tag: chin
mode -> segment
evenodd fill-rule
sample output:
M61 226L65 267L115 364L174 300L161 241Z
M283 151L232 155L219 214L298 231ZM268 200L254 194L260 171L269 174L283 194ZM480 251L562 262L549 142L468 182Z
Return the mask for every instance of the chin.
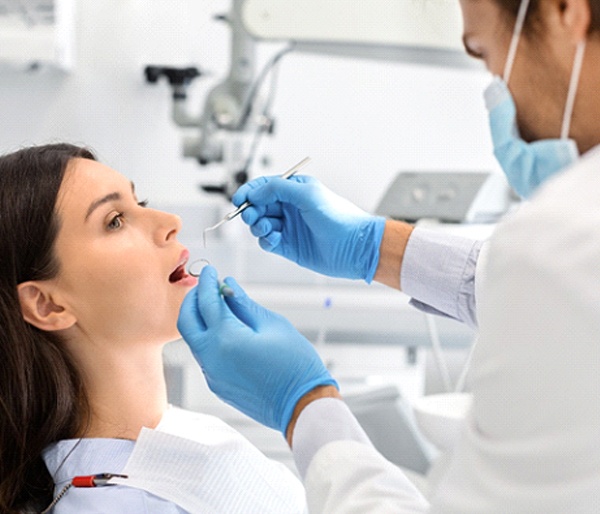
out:
M181 338L181 336L177 328L177 318L176 318L173 323L168 332L168 336L167 337L166 342L169 342L177 340Z
M177 324L182 303L186 295L192 288L189 288L181 289L181 294L173 295L169 300L168 305L166 305L166 312L158 332L161 334L161 339L168 343L182 338L178 330Z
M154 325L154 339L161 344L164 344L180 339L181 337L177 328L178 311L174 315L170 316L168 320L166 318L162 323Z

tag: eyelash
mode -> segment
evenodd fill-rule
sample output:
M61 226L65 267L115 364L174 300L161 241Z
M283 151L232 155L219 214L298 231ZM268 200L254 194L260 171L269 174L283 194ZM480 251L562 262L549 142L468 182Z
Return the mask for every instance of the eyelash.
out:
M119 211L110 221L107 226L107 230L112 231L120 229L122 225L122 220L124 213ZM147 207L149 203L148 200L144 200L137 203L137 205L143 208ZM118 226L116 223L118 220Z

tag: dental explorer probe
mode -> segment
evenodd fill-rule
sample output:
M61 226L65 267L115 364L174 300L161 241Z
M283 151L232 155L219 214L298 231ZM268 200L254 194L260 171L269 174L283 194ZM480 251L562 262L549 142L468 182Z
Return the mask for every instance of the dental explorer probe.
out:
M204 229L203 234L203 240L204 246L206 249L206 236L207 232L212 231L218 228L225 223L233 219L243 212L246 209L252 205L250 201L246 201L235 210L225 215L223 219L213 226L208 228ZM287 179L291 177L307 164L310 160L310 158L306 157L279 177L283 179Z

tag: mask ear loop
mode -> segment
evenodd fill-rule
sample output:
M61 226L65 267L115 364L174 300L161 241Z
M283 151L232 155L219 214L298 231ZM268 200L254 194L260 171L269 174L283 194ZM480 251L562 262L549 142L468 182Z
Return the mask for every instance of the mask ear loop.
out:
M522 0L518 13L508 53L503 75L504 82L508 85L514 62L519 41L522 31L527 12L531 0Z
M563 119L561 134L561 139L568 139L576 95L584 57L586 44L586 40L584 39L578 43L575 56L568 94Z

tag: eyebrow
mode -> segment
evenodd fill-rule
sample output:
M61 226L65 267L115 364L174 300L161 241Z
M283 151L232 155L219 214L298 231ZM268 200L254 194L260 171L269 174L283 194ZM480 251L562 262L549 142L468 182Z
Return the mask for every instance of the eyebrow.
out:
M97 208L104 204L114 201L121 200L123 196L118 192L114 192L108 194L101 198L94 201L89 207L86 214L85 219L86 221ZM135 194L135 186L132 180L131 183L131 189L133 194Z

